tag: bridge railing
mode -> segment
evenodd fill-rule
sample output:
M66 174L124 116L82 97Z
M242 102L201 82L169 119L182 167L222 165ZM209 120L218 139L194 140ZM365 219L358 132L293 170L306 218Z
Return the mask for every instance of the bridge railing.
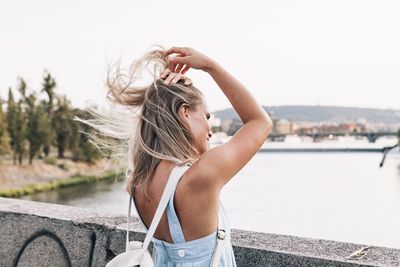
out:
M60 205L43 203L14 199L0 198L0 266L103 266L117 254L123 252L125 248L125 233L126 217L99 213L83 209ZM231 237L235 255L238 266L400 266L400 249L378 247L367 247L363 245L316 239L239 230L233 229ZM132 240L144 240L144 233L139 224L135 222L131 236ZM359 249L364 249L356 253Z

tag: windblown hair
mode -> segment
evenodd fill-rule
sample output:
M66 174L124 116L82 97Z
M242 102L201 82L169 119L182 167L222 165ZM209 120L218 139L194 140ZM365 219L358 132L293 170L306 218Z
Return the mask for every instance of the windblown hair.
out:
M175 84L165 85L159 77L161 72L167 67L167 63L163 47L156 46L143 55L140 59L133 62L129 69L124 70L120 67L120 63L108 71L106 86L108 102L112 107L107 111L96 106L87 106L87 110L94 118L86 120L75 117L75 119L92 127L92 131L88 133L90 142L94 144L99 150L108 156L110 160L117 160L125 169L125 175L127 179L126 191L132 195L136 186L140 184L143 192L147 198L146 188L152 174L161 160L168 160L178 165L193 164L200 156L194 145L194 139L188 127L178 114L181 106L185 104L192 110L197 111L197 106L201 103L203 95L200 90L191 85L187 86L181 81ZM140 86L135 83L140 80L145 69L152 75L151 83L145 86Z

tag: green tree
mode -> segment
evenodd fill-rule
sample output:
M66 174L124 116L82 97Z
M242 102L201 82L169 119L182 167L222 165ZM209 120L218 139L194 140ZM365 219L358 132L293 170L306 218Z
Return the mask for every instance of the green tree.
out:
M27 86L25 81L21 78L19 77L18 79L19 83L18 90L20 93L23 100L25 98Z
M12 149L13 153L13 161L15 165L18 157L19 164L22 164L22 159L25 152L25 138L26 124L21 101L17 102L15 100L11 88L9 88L8 105L7 116L7 127L10 138L10 145ZM25 94L25 86L26 86L25 82L21 79L20 85L19 89Z
M3 111L3 105L4 101L0 98L0 156L2 156L6 154L9 150L10 149L8 137L7 124L6 117Z
M66 150L71 139L71 135L72 131L71 126L72 118L72 114L70 110L70 103L65 96L61 96L63 97L58 97L57 105L54 113L53 120L53 125L55 133L55 138L58 154L58 158L64 158L65 149Z
M36 96L33 92L29 96L25 97L26 108L25 111L27 120L26 137L29 143L29 164L32 164L33 159L40 149L44 142L46 137L45 134L46 129L45 118L45 106L41 104L37 104Z
M9 134L11 138L10 143L13 150L13 159L15 165L17 157L19 164L22 164L22 160L26 150L26 118L24 112L24 100L26 92L26 85L25 81L21 78L19 78L18 90L21 94L21 98L17 103L14 99L11 89L11 87L9 91L8 107L7 116L7 122Z
M46 157L50 154L50 148L54 141L55 134L53 130L54 114L54 101L56 97L54 90L57 84L54 78L50 74L46 69L43 76L42 88L41 92L45 92L47 96L48 100L46 101L43 100L42 102L45 107L46 117L45 115L43 124L46 124L45 130L43 131L44 139L43 151Z
M17 105L14 99L13 93L11 88L9 88L8 99L7 106L8 104L7 111L6 119L7 121L7 128L9 135L10 138L9 143L12 150L12 153L13 163L16 164L16 145L17 139L16 134L17 136L16 130L17 126L16 128Z
M26 96L27 85L23 78L18 78L19 82L18 91L20 92L21 96L20 100L19 100L17 105L16 120L16 132L17 140L16 145L19 165L20 164L21 166L23 158L26 152L26 130L27 126L26 123L26 119L24 105L24 100Z

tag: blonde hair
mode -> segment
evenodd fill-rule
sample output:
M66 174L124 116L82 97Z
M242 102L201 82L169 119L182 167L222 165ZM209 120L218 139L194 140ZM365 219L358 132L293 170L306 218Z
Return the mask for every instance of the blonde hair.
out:
M140 58L132 63L129 69L124 71L118 63L114 69L108 71L106 86L108 90L107 95L111 108L107 111L96 106L87 106L87 110L94 118L86 120L76 117L75 119L94 128L88 135L91 142L112 160L122 163L126 170L125 175L127 179L126 191L132 195L136 186L141 184L143 192L147 198L146 188L152 174L161 160L168 160L177 165L192 164L201 156L194 146L194 139L188 127L179 115L179 110L182 105L186 105L195 112L203 99L202 92L192 85L187 86L181 81L175 84L165 85L159 77L161 72L167 67L167 61L164 53L165 49L159 45L151 49ZM145 70L150 72L152 79L151 83L145 86L140 86L136 84Z

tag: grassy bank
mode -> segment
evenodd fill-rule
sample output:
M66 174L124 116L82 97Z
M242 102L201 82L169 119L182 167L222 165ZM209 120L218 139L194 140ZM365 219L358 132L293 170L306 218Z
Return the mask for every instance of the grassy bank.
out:
M90 183L103 180L117 179L117 180L121 178L120 172L114 172L106 172L100 176L74 176L69 178L50 181L49 182L34 184L29 184L20 188L0 189L0 197L19 197L25 195L33 194L46 191L59 189L62 188L69 187L82 184Z

